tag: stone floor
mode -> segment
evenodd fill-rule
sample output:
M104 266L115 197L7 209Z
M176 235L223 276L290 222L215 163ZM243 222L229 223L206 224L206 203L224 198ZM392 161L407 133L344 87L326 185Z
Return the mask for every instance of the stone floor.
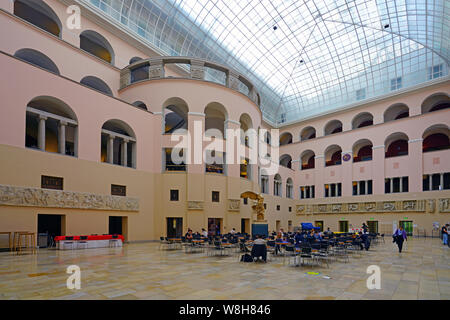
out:
M297 267L283 263L283 258L275 258L266 264L260 263L238 263L238 255L226 257L213 257L200 253L187 254L182 251L160 251L157 243L128 244L121 248L106 248L66 251L42 249L35 255L28 254L17 256L7 253L0 253L0 299L194 299L381 299L450 299L450 282L449 247L441 245L438 239L409 239L403 253L399 254L391 241L372 247L369 252L364 252L361 257L351 255L349 263L336 262L325 268L303 266ZM81 290L69 290L66 286L66 267L74 264L81 268ZM368 265L378 265L381 269L381 290L368 290L366 286Z

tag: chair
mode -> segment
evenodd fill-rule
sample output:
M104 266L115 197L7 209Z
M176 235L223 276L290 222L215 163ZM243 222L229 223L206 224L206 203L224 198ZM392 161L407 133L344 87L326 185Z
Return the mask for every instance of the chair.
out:
M255 262L255 258L263 257L262 258L265 263L267 260L267 248L265 244L254 244L252 248L251 255Z
M285 262L285 258L288 257L290 262L290 258L296 256L295 247L296 246L290 245L286 245L285 247L285 251L283 257L284 257L283 261L283 265Z
M116 247L120 247L120 241L122 240L118 239L110 239L109 242L109 247L111 248Z

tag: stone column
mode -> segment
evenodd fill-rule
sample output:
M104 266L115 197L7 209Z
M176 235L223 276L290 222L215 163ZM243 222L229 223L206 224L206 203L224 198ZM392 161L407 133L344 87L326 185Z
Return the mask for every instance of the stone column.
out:
M440 185L439 190L443 190L444 188L444 175L442 172L440 175Z
M41 150L45 151L46 133L46 123L47 117L40 115L39 115L38 134L38 148Z
M428 175L429 179L429 191L432 191L432 175L430 175L432 174Z
M133 141L131 145L132 149L132 155L131 164L132 168L137 168L137 141L134 142Z
M393 193L394 184L393 183L394 179L393 181L394 178L389 178L390 182L390 193Z
M408 147L407 166L413 169L409 175L409 192L421 192L422 190L423 161L422 146L423 138L419 138L417 139L413 139L408 141Z
M372 185L374 195L379 194L384 194L385 182L385 145L372 146L373 160L372 159L373 167L373 187Z
M190 69L190 75L192 79L204 80L205 78L204 61L198 60L191 60Z
M238 80L239 74L232 70L229 70L226 80L227 87L232 89L235 90L239 90L239 78Z
M357 191L356 195L360 195L361 194L360 185L360 181L356 181L357 185Z
M368 181L366 180L364 181L365 187L365 194L368 195L369 194L368 191Z
M315 180L315 198L324 198L324 177L323 179L325 164L325 160L324 155L319 155L315 156L315 172L314 176Z
M114 140L114 136L108 135L107 150L107 162L112 164L114 160Z
M403 192L403 179L401 176L399 179L399 191L400 193Z
M67 122L63 121L60 121L59 124L59 130L58 135L59 133L58 141L58 145L59 153L64 154L66 153L66 130Z
M123 166L127 167L128 157L127 157L128 155L127 148L129 140L125 139L122 142L122 151L121 158L122 166Z

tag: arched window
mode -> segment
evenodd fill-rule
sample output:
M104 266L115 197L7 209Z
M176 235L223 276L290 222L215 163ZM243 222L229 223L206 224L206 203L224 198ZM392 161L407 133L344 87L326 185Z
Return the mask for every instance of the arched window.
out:
M384 113L384 122L387 122L409 117L409 109L407 105L402 103L398 103L389 107Z
M61 37L61 22L58 17L55 13L44 1L40 0L14 0L14 15L15 15L44 30L58 37Z
M269 131L266 131L264 135L264 141L267 143L265 144L271 145L271 135Z
M21 49L17 51L14 55L16 57L37 66L59 75L60 74L59 70L54 62L48 57L42 53L36 50L32 49L24 48L26 49Z
M450 148L449 135L450 137L450 131L447 125L442 124L438 124L432 126L426 130L423 135L423 153L428 152L441 150L445 150Z
M250 135L251 137L249 130L253 128L253 124L251 118L248 114L245 113L240 116L240 121L239 119L240 124L241 134L241 143L248 147L250 146Z
M315 153L311 150L306 150L304 151L303 151L300 157L301 163L301 170L314 169L315 167Z
M130 126L128 126L125 122L115 119L107 121L103 124L101 132L101 161L127 167L136 168L136 138L134 133Z
M144 110L148 110L148 109L145 103L141 101L136 101L131 104L133 105Z
M285 154L281 156L279 162L280 165L285 167L288 168L292 169L292 159L290 155L286 154Z
M373 145L371 141L367 139L361 139L354 143L352 150L353 150L353 162L369 161L372 160L372 149Z
M325 136L337 133L342 132L342 122L338 120L331 120L331 121L327 123L324 129L324 134Z
M439 94L434 94L424 100L421 107L422 113L423 114L440 110L444 110L445 109L450 108L450 98L447 94L441 93L437 93Z
M94 31L90 30L85 30L80 35L80 48L109 63L114 65L114 53L112 48L108 41L104 37L98 33Z
M314 127L309 126L302 129L302 130L300 134L300 141L305 141L311 139L316 138L316 131Z
M352 121L352 129L355 129L364 127L368 126L373 125L373 116L372 114L367 112L363 112L355 116L353 120Z
M292 199L293 197L293 182L291 178L288 178L286 182L286 197Z
M330 145L325 151L325 166L328 167L328 166L341 165L342 161L341 160L342 154L342 150L340 146L336 145Z
M65 103L57 98L45 96L35 98L28 103L26 109L26 122L25 147L39 149L43 151L58 153L66 155L77 156L78 132L78 123L76 115L70 107Z
M87 76L82 79L81 79L80 83L89 87L96 90L111 96L113 95L111 90L107 84L102 80L96 77L92 76Z
M164 103L163 112L164 121L163 126L164 126L163 133L166 134L170 134L174 132L178 129L182 129L187 130L188 128L188 111L189 111L187 103L183 99L179 98L170 98Z
M205 115L205 134L208 136L213 136L219 138L223 138L225 133L225 122L228 117L225 107L221 104L216 102L212 102L207 105L204 111Z
M277 173L274 177L274 195L277 196L282 196L282 183L281 176L278 174Z
M293 142L293 138L291 133L287 132L285 132L281 134L279 140L280 140L279 145L280 146L290 144Z
M399 156L408 155L408 141L409 139L407 135L403 133L392 133L385 141L385 158L395 157Z
M269 177L266 170L265 169L261 169L261 182L260 180L261 193L268 194L269 192Z

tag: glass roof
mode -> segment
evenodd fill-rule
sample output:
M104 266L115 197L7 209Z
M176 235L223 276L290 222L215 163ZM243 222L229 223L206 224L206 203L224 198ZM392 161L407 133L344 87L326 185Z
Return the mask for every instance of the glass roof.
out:
M448 75L450 56L450 0L246 0L78 0L101 10L112 20L121 24L136 36L168 55L194 56L230 66L248 77L259 90L261 98L261 109L265 120L272 124L288 123L339 109L351 104L390 93ZM210 80L222 82L212 71L208 76Z

